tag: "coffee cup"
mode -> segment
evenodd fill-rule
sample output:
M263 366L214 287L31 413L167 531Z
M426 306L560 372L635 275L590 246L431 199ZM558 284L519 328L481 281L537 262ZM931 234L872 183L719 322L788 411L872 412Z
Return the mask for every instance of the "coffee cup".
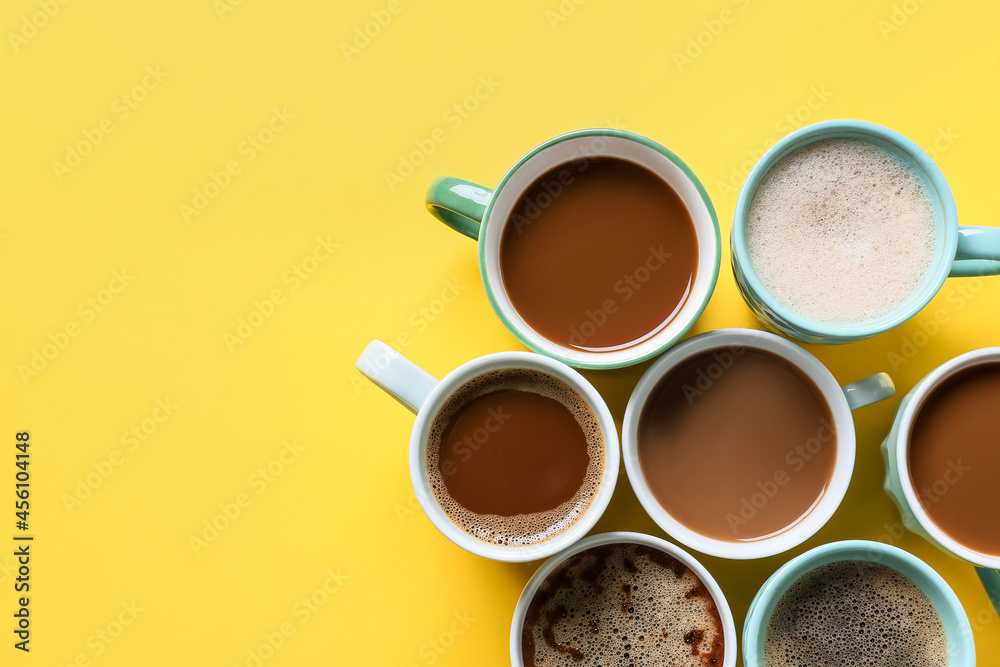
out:
M360 371L416 415L409 446L410 477L416 497L429 519L448 539L471 553L497 561L522 562L547 557L573 544L595 525L611 499L619 469L618 437L613 417L598 391L578 372L556 360L526 351L489 354L464 363L440 381L377 339L367 346L356 363ZM544 433L571 434L573 450L545 450L545 460L519 449L506 452L501 448L512 441L519 447L529 446L536 430L544 426L535 419L553 420ZM516 509L502 517L496 507L508 497L517 502L544 502L562 489L558 505ZM541 486L559 482L559 488L536 501L533 497L542 493ZM489 405L490 396L506 396L511 402ZM447 438L467 432L466 437L452 446ZM543 448L560 443L540 443Z
M883 372L842 387L827 368L805 349L773 333L747 329L724 329L697 335L672 348L648 368L633 391L626 410L622 431L623 463L639 502L658 526L683 545L710 555L734 559L759 558L781 553L807 540L829 520L843 499L853 474L856 442L852 411L894 395L892 380Z
M996 487L997 471L989 437L995 439L996 389L993 398L975 395L978 388L1000 384L1000 346L975 350L956 357L941 365L919 381L900 403L891 428L881 447L886 469L885 490L900 511L904 525L944 551L983 568L1000 570L1000 540L982 543L996 535L995 503L983 505L982 493L991 494ZM1000 600L1000 579L993 573L982 578L994 600ZM960 430L977 427L990 434L978 444L987 446L977 455L974 446L975 435ZM961 515L970 520L981 519L978 526L955 521ZM992 385L979 384L992 381Z
M878 542L853 540L824 544L800 555L784 564L763 584L751 604L745 620L742 638L742 654L744 667L774 667L765 658L769 626L782 598L798 582L820 568L846 562L859 564L858 571L863 568L895 586L899 585L899 574L922 592L940 619L941 629L930 623L919 627L934 628L935 634L943 628L947 646L938 652L946 655L948 667L972 667L976 664L975 645L969 620L957 596L941 576L920 559L901 549ZM851 633L859 634L858 628L849 624L844 610L826 609L813 618L832 617L838 629L848 627ZM868 563L884 566L897 574L894 581L872 570ZM877 621L871 615L861 620L861 630L870 629ZM861 595L854 598L851 612L856 611L861 604ZM818 633L828 642L832 639L828 633L818 629ZM879 645L888 641L880 635L877 640ZM830 598L823 595L823 602L830 604ZM906 661L892 664L913 664ZM894 599L889 605L898 604Z
M693 663L732 667L736 664L737 636L732 613L721 588L705 567L684 550L660 538L633 532L610 532L589 536L548 559L528 581L516 605L511 626L509 643L511 664L515 667L535 664L533 659L525 660L525 648L534 635L526 625L538 612L538 606L544 603L539 594L552 595L552 574L581 565L573 560L586 557L594 549L594 562L615 568L613 549L627 548L641 552L623 559L624 570L612 577L615 586L591 587L601 592L592 595L586 590L585 603L593 602L602 595L615 595L623 598L602 606L621 616L622 628L608 626L604 619L588 616L585 634L593 638L594 650L612 652L608 657L617 658L642 658L642 652L654 647L660 660L672 650ZM662 573L664 586L676 588L677 597L706 605L709 601L716 611L710 629L684 618L687 614L700 617L703 613L698 607L676 609L672 617L652 619L647 633L642 630L643 613L649 611L639 606L647 601L658 604L654 591L658 575ZM577 645L563 645L562 629L553 628L552 639L561 644L559 651L583 659L588 649L577 635ZM699 654L699 644L709 644L711 640L702 634L715 634L721 641L713 655ZM629 576L642 578L637 587L641 592L622 594L623 579ZM590 563L583 575L583 586L601 580L602 574ZM661 623L676 621L680 628L667 630ZM671 601L669 589L662 591L668 605ZM575 613L582 616L586 611L576 608ZM577 586L574 593L581 594L582 587ZM653 557L643 557L643 551Z
M749 173L737 200L731 239L731 260L737 284L750 309L768 328L809 343L838 344L862 340L891 329L915 315L937 294L947 278L1000 274L1000 228L958 225L954 197L942 172L926 152L904 135L873 123L855 120L832 120L806 126L782 138L764 154ZM858 152L858 145L880 154L864 156L864 149L852 159L882 162L878 188L859 194L858 207L881 196L877 207L865 209L872 218L866 247L849 245L853 263L848 267L838 265L848 254L835 245L849 235L834 224L824 240L810 241L803 233L787 233L769 220L755 229L768 227L772 231L750 234L756 198L765 186L774 202L774 217L785 211L794 226L805 219L824 221L826 202L801 199L812 208L808 216L796 213L788 204L805 190L797 183L786 187L792 199L780 194L781 180L818 183L832 175L812 169L827 169L832 162L819 155L795 172L784 159L801 149L819 150L818 142L847 139L858 142L844 150ZM908 231L889 239L879 223L890 219L877 211L894 208L900 199L895 191L901 180L911 182L915 205L926 219L926 239L919 241ZM781 238L800 241L830 254L815 262L796 252L797 258L780 257ZM823 299L812 291L826 280L832 280L833 288L858 285L856 290L829 298L830 288ZM889 255L891 247L913 237L914 248L906 250L913 256L899 263ZM853 203L851 189L842 184L830 188L830 201ZM917 225L913 210L897 220L900 225ZM758 267L752 259L754 243L758 249ZM780 171L774 186L766 179ZM870 283L868 276L878 276L878 283ZM794 309L788 302L802 298ZM887 280L891 273L899 283ZM854 173L869 173L869 167Z
M578 368L616 368L632 365L660 354L688 331L706 307L717 280L720 258L720 236L716 214L708 194L690 168L665 146L634 133L611 129L589 129L562 134L535 147L515 163L493 189L448 176L435 180L427 192L427 209L446 225L478 241L480 271L488 299L503 324L528 348ZM629 206L638 207L640 220L633 225L627 215L612 217ZM614 207L605 217L596 203ZM592 232L582 222L596 215ZM625 177L614 172L631 169Z

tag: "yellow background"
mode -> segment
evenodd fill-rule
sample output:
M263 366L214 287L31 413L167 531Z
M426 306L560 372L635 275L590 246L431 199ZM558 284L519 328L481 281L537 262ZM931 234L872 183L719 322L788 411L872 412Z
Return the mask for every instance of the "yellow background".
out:
M964 224L995 224L1000 95L999 5L987 2L614 2L595 0L500 3L397 1L282 3L201 0L155 4L115 1L8 0L0 13L0 121L0 282L0 442L0 567L0 665L249 665L272 633L292 630L261 664L507 665L508 622L521 589L538 564L494 564L456 548L435 530L414 502L405 457L413 416L360 376L353 363L369 339L381 338L439 377L474 356L521 347L494 317L479 279L474 244L432 219L422 207L426 185L444 173L493 186L520 155L547 138L577 128L611 125L647 135L674 150L700 177L716 205L725 241L719 287L693 332L756 324L736 291L728 261L728 237L737 190L755 157L789 129L824 119L853 117L892 126L932 152L950 181ZM998 343L1000 279L950 281L926 310L901 328L859 344L814 350L843 384L887 369L897 382L897 398L857 412L858 458L853 483L839 512L812 540L787 554L748 563L701 557L723 586L740 629L750 599L772 570L804 549L841 538L883 539L923 557L953 585L972 620L981 665L1000 665L1000 625L972 569L898 528L898 514L882 491L878 447L900 398L925 373L958 353ZM22 429L32 435L32 652L13 650L13 438ZM622 474L614 499L594 532L624 529L663 534L643 513ZM588 372L619 420L643 366L615 372ZM67 150L111 129L67 172ZM191 543L212 521L226 527L199 548ZM249 135L272 140L250 158ZM919 333L937 315L947 319L930 337ZM323 601L305 615L302 597ZM984 515L984 529L997 529L996 517ZM267 465L281 473L263 482ZM167 416L156 400L176 405Z

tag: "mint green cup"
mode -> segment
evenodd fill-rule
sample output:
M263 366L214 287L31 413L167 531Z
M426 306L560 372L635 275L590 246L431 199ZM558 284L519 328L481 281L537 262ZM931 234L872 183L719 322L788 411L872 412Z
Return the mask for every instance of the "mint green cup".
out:
M892 568L909 579L922 590L934 606L940 617L947 637L949 658L948 667L974 667L976 663L974 640L970 623L958 598L944 579L926 563L904 550L878 542L854 540L830 543L812 549L791 560L780 568L763 584L751 604L745 620L742 639L743 666L748 667L765 667L764 646L768 624L772 614L780 599L794 583L816 568L835 562L855 560L873 562Z
M1000 274L1000 228L959 225L953 195L941 170L924 150L902 134L873 123L856 120L831 120L804 127L782 138L764 154L751 171L738 197L731 237L731 260L737 284L748 306L765 325L778 332L813 344L840 344L862 340L891 329L914 316L935 296L948 277L968 277ZM751 262L747 244L746 225L752 203L758 187L775 164L792 152L814 142L838 138L858 139L882 148L912 168L928 191L936 214L938 246L931 268L919 289L897 309L875 320L857 324L835 324L804 316L788 308L765 286Z
M890 430L881 445L881 451L886 470L884 489L899 510L903 523L910 531L923 537L935 546L949 554L974 564L992 603L1000 614L1000 555L983 553L962 544L937 525L922 504L917 490L913 484L909 468L909 451L910 437L918 412L929 396L940 386L956 373L983 363L1000 363L1000 346L974 350L953 358L932 371L918 382L900 403ZM957 482L959 478L948 479L948 473L941 481L947 493L947 485ZM991 508L983 508L984 516L991 512Z
M537 146L517 161L493 189L452 177L437 178L429 187L425 201L429 212L451 228L478 241L480 271L487 296L494 310L507 329L530 349L578 368L604 369L629 366L656 356L683 337L701 315L715 288L721 259L721 240L716 213L707 192L689 167L671 151L654 141L630 132L612 129L587 129L560 135ZM514 307L505 290L499 262L500 241L513 209L523 194L546 172L575 160L606 157L625 160L639 165L659 176L677 192L692 217L699 247L696 274L686 301L663 328L634 345L622 349L591 351L561 345L547 339L528 325Z

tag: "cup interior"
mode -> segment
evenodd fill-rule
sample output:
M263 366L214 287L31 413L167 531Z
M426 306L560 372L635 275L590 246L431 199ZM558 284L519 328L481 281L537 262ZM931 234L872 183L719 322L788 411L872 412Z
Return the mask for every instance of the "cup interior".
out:
M923 591L940 615L947 637L951 667L975 666L975 651L971 627L963 608L956 595L942 577L923 561L901 549L878 542L856 540L830 543L811 550L793 559L777 570L763 585L752 602L744 624L742 644L744 663L749 666L764 667L764 646L767 628L773 612L781 598L799 579L819 567L836 562L857 560L878 563L891 568L908 578Z
M664 540L646 534L619 531L593 535L578 542L571 547L549 558L533 575L522 592L514 611L510 635L510 650L511 664L517 667L523 667L522 654L522 630L529 606L544 579L567 559L590 548L612 544L639 544L655 548L668 554L680 561L697 575L711 595L722 620L725 649L723 663L718 667L735 667L737 651L737 639L735 625L730 608L721 588L705 567L697 560L682 549Z
M747 329L725 329L698 335L673 348L654 363L642 377L634 390L627 407L622 430L623 462L633 490L650 517L669 535L688 547L713 556L734 559L760 558L780 553L800 544L818 531L834 513L845 495L852 476L855 459L855 432L853 418L841 388L832 375L818 359L799 346L773 333ZM802 520L780 533L752 541L728 541L706 536L681 523L653 495L640 464L638 434L640 417L648 399L662 379L681 363L704 352L732 349L737 346L769 352L785 359L797 367L815 383L826 400L837 432L837 452L832 476L823 496Z
M909 507L920 526L941 545L954 554L979 566L992 569L1000 569L1000 555L983 553L965 546L948 535L929 515L913 487L909 463L909 452L910 438L915 420L920 410L939 387L957 373L966 369L986 363L1000 363L1000 347L977 350L958 356L934 370L917 388L906 407L900 423L899 444L896 450L896 460L900 474L901 485Z
M412 484L420 505L433 524L454 543L472 553L494 560L512 562L524 562L547 557L567 547L584 536L596 523L610 502L618 475L620 458L617 431L610 410L596 389L578 372L557 361L530 352L508 352L487 355L463 364L447 375L431 392L417 416L410 438L409 462ZM470 380L489 372L508 368L534 370L554 377L565 383L588 402L599 423L604 441L604 470L598 490L590 505L570 527L550 539L536 544L521 546L503 546L484 542L465 531L451 519L437 501L431 489L426 464L429 433L438 412L452 394Z
M822 122L802 128L781 139L764 154L751 171L741 191L737 202L732 233L732 251L745 279L754 293L783 319L797 328L820 336L837 337L868 336L891 329L919 312L939 290L950 272L957 249L957 216L953 196L941 170L924 150L902 134L873 123L854 120L836 120ZM895 310L877 319L857 324L839 324L826 322L800 314L785 306L764 284L751 261L746 239L746 224L755 195L764 178L778 162L793 152L818 141L843 138L860 140L876 146L892 155L913 170L928 193L935 213L938 242L935 258L920 288Z
M497 187L485 213L479 246L481 271L493 308L510 330L529 348L573 366L585 368L608 368L633 364L656 355L683 335L700 315L714 289L718 274L721 243L716 214L707 193L690 169L668 149L644 137L619 130L601 129L574 132L554 138L531 151L509 170ZM533 329L516 310L505 290L500 268L499 252L502 235L514 206L537 179L552 169L575 160L599 157L610 157L634 163L658 175L677 192L692 217L698 239L698 255L695 279L686 301L667 326L651 337L630 347L612 351L590 352L563 346L549 340Z

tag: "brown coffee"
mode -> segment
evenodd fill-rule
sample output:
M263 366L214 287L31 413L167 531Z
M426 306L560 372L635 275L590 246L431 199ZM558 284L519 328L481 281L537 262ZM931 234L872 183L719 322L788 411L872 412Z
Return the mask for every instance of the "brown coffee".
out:
M565 163L544 174L520 197L507 222L500 244L500 268L505 289L516 311L535 332L559 345L589 351L603 351L626 348L641 342L665 327L686 303L697 272L698 244L692 217L674 189L657 175L634 163L614 158L595 158Z
M796 582L782 595L770 617L766 631L764 649L766 667L841 667L848 664L863 667L946 667L949 663L947 639L940 616L924 592L908 578L887 566L867 561L841 561L821 566L809 572Z
M442 406L431 427L427 448L426 466L431 488L438 503L456 524L475 538L497 545L524 546L547 541L571 527L590 506L600 486L604 470L604 438L598 419L585 399L563 381L542 372L523 369L504 369L482 374L459 388Z
M545 665L661 665L698 667L723 664L725 653L724 631L718 610L711 595L699 578L682 563L663 551L645 545L631 544L613 544L592 548L570 557L545 578L530 603L522 630L522 656L525 667Z
M837 451L836 434L831 411L818 386L803 372L784 358L758 349L734 346L709 350L684 361L662 378L649 397L639 419L637 449L642 473L655 499L681 524L706 537L730 541L751 541L766 538L789 528L805 517L822 497L832 476Z
M910 431L908 457L911 481L921 504L929 516L944 532L961 545L987 555L1000 556L1000 531L996 530L995 513L1000 506L1000 427L996 416L1000 404L1000 362L987 362L959 371L935 388L919 408Z

